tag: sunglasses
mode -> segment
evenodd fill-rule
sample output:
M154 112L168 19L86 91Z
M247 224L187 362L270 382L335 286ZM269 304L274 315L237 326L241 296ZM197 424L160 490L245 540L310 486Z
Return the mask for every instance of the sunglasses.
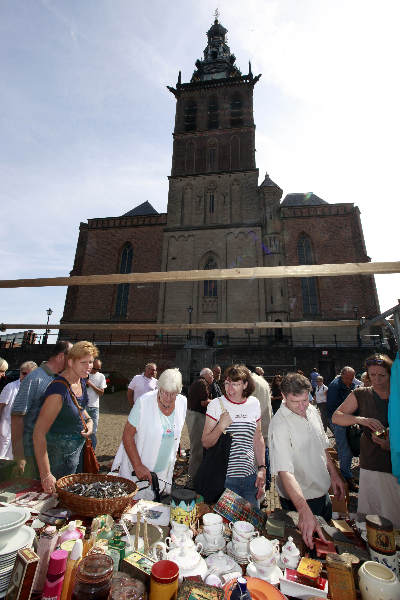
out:
M381 365L385 364L385 360L382 358L372 358L366 360L366 366L377 365Z

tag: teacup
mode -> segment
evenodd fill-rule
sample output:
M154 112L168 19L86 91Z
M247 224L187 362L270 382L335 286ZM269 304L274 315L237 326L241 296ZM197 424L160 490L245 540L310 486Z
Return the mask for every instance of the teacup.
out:
M208 535L222 535L223 533L223 524L216 524L214 525L204 525L203 528L203 534L207 536Z
M266 565L270 564L274 564L279 556L279 541L276 539L271 541L263 536L259 536L261 537L254 538L250 540L249 547L250 553L253 561L257 563L263 562Z
M215 513L207 513L203 515L203 525L206 527L217 525L221 525L223 524L223 520L221 516Z
M242 539L247 541L254 537L259 536L258 530L256 532L254 526L250 523L246 521L237 521L233 523L229 523L229 527L231 528L232 532L232 538L238 540Z
M232 549L234 553L238 556L245 557L243 556L248 556L249 550L249 546L247 541L244 541L232 540Z

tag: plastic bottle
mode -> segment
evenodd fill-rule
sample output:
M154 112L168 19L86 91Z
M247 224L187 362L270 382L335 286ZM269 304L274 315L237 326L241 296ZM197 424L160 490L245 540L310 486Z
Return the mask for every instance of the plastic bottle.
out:
M238 577L236 585L232 591L231 596L230 595L231 600L251 600L252 597L250 593L247 588L247 580L243 577Z
M68 527L62 532L60 536L59 543L60 545L64 542L68 540L75 539L81 539L83 536L82 532L76 527L76 521L71 521L68 525Z
M75 542L68 559L66 569L62 591L61 600L68 600L72 597L72 592L75 580L76 570L78 564L82 558L83 544L82 540L78 538Z
M42 595L42 600L59 600L61 595L68 555L68 551L61 550L55 550L51 555L47 574L47 578Z

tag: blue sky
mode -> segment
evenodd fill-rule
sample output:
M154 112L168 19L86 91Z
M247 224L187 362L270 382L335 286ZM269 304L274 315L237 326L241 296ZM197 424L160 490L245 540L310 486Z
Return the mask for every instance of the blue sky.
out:
M158 211L166 211L174 116L174 99L165 86L175 84L179 68L184 82L190 80L196 58L201 57L215 8L215 3L154 0L144 4L135 0L2 0L0 4L0 59L2 79L0 102L0 200L2 211L0 246L1 278L66 276L72 267L80 222L94 217L117 216L148 199ZM286 193L312 191L328 202L354 202L360 209L368 253L374 261L398 260L398 144L399 136L398 31L400 7L397 1L266 0L230 1L219 2L220 20L228 30L228 42L243 73L251 59L253 72L264 74L255 89L256 148L261 182L266 170ZM66 288L0 290L0 322L45 322L48 306L55 310L51 320L58 323L63 311ZM400 294L400 275L377 277L382 311L395 305Z

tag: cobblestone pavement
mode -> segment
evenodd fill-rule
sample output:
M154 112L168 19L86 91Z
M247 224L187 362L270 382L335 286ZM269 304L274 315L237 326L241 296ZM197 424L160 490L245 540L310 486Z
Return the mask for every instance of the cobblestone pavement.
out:
M112 394L105 394L101 401L100 415L98 431L98 444L96 450L96 454L100 464L101 472L106 472L110 469L112 462L122 438L123 431L129 412L125 392L117 392ZM271 482L271 488L266 492L264 501L262 504L263 509L270 512L281 507L274 480ZM187 474L188 456L184 457L178 457L175 470L175 480L178 485L185 485L187 480ZM190 449L188 432L185 424L182 432L181 443L181 447L185 449ZM356 512L357 506L357 493L350 493L349 512ZM355 479L358 479L358 471L359 469L358 458L353 458L352 469ZM328 436L331 442L332 447L336 447L334 437L328 428Z

